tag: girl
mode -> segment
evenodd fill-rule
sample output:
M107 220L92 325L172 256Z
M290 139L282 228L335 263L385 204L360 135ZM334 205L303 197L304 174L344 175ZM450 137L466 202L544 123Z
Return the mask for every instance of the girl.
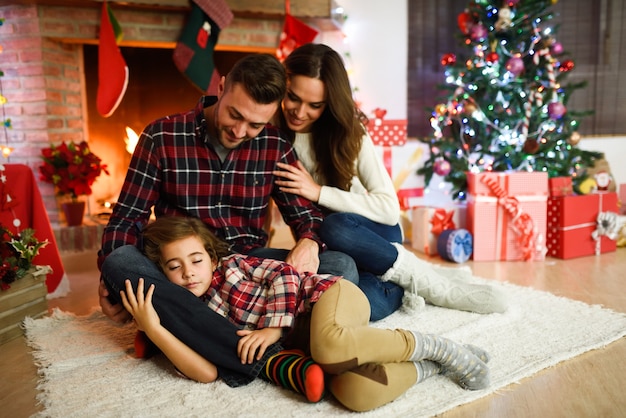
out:
M453 273L455 269L434 269L432 265L420 259L402 246L402 234L399 224L399 205L393 184L378 155L364 126L367 119L354 103L348 77L340 56L328 46L320 44L306 44L293 51L284 62L288 76L287 92L278 116L278 125L294 143L299 160L298 167L278 163L279 170L274 173L283 178L276 182L284 191L300 195L319 204L328 212L321 229L322 238L329 248L351 255L360 271L359 286L372 305L371 320L378 320L388 316L401 306L403 298L406 305L415 308L425 301L438 306L481 313L503 312L506 308L505 297L490 286L469 284L461 278L451 278L443 272Z
M162 217L145 227L143 234L145 255L159 266L171 282L184 287L203 300L213 310L226 317L240 328L237 354L244 364L264 359L266 349L294 334L310 333L309 347L298 347L310 351L313 359L331 377L330 390L341 403L352 410L363 411L375 408L393 400L414 384L442 371L465 389L483 389L489 384L489 371L486 364L487 354L477 347L459 345L444 338L415 331L379 329L368 326L370 309L367 299L355 285L337 276L313 274L300 275L289 265L280 261L236 254L228 255L227 247L213 236L202 222L196 218ZM135 292L129 280L121 296L124 305L147 336L188 376L199 376L201 381L214 381L217 377L215 366L208 360L196 354L173 336L161 325L159 316L152 305L152 297L157 287L152 283L145 292L141 278Z

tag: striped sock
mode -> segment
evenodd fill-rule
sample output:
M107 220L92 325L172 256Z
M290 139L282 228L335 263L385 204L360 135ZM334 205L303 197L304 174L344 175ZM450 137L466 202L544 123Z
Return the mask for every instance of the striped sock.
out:
M310 356L304 356L303 353L297 350L283 350L268 359L260 374L262 378L284 388L291 389L297 393L304 394L309 402L318 402L322 397L324 393L324 374L320 366L314 362Z

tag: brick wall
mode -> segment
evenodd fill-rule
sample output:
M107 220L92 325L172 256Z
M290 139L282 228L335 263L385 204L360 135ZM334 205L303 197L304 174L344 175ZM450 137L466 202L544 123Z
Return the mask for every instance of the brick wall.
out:
M100 6L90 1L86 7L69 7L31 4L0 6L0 18L6 19L0 29L0 44L3 50L0 56L0 69L4 74L0 79L2 94L9 100L3 107L4 117L11 120L12 125L2 143L14 148L8 162L26 164L37 174L40 163L40 149L62 141L87 141L85 97L82 84L82 43L97 44L100 19ZM173 48L186 19L187 9L176 10L113 8L124 33L123 45L148 47ZM230 25L221 32L217 49L264 52L274 52L282 26L282 18L277 16L270 19L236 17ZM54 225L60 221L58 203L51 185L41 182L39 186L51 221Z

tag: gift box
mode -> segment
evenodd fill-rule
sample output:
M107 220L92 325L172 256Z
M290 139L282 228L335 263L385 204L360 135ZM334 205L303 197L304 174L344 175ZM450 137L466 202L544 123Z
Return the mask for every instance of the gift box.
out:
M401 209L406 210L420 205L424 191L424 177L417 174L417 170L422 166L429 153L428 145L416 140L411 140L400 146L377 146L375 147L383 163L393 182L397 194Z
M375 145L386 146L397 146L404 145L407 140L407 120L388 120L377 118L369 121L367 125L367 130Z
M610 192L573 196L549 197L548 202L547 247L549 256L557 258L566 259L615 251L618 228L618 214L617 194Z
M465 205L459 205L455 207L441 208L423 206L411 209L411 244L413 249L428 255L438 255L438 250L437 241L440 234L444 231L450 229L465 228L466 224L466 209Z
M471 256L473 248L473 240L471 235L468 230L460 228L462 229L449 229L442 232L439 236L437 242L437 246L438 252L443 259L459 263L466 262Z
M549 192L550 196L567 196L573 194L573 189L572 178L568 176L563 176L561 177L556 177L548 179L549 187Z
M626 215L626 184L620 184L619 187L619 204L620 212L622 215Z
M546 252L545 246L548 187L547 172L512 172L502 173L487 172L483 173L468 173L467 228L474 238L473 259L477 261L516 260L544 260Z

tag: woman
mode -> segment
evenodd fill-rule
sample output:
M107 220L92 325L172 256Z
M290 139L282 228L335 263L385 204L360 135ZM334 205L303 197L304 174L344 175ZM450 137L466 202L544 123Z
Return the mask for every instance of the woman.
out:
M324 44L306 44L292 52L284 62L288 79L288 90L278 116L278 125L293 142L300 161L297 168L278 163L279 170L274 173L284 179L277 182L281 190L299 195L318 203L328 213L321 230L321 236L329 248L351 255L360 271L359 286L371 303L371 320L379 320L394 312L404 303L411 308L416 308L425 301L438 306L481 313L503 312L506 308L505 297L492 287L467 283L462 277L449 278L449 274L460 275L452 269L438 269L417 257L402 246L402 234L399 224L399 205L393 184L380 159L364 126L368 120L355 105L347 73L339 54Z
M310 352L313 359L331 378L331 390L340 402L350 409L362 411L372 409L391 401L413 385L441 371L463 388L473 390L485 388L489 383L489 370L486 364L487 354L478 347L459 345L445 338L407 330L378 329L369 326L369 306L367 300L354 284L337 276L308 273L301 275L290 265L279 261L229 253L228 247L217 239L198 218L162 217L145 227L143 235L144 252L163 272L170 282L185 288L205 302L210 309L227 318L240 329L237 333L241 338L237 350L242 363L250 363L264 358L266 349L282 341L284 334L310 332L309 347L299 347ZM202 382L213 382L220 375L212 362L196 353L168 331L152 304L152 296L163 284L151 283L144 293L144 281L140 278L135 291L129 279L121 296L123 304L146 334L184 374ZM304 383L302 391L309 395L307 388L318 389L321 385ZM305 326L295 320L303 317L308 319Z

